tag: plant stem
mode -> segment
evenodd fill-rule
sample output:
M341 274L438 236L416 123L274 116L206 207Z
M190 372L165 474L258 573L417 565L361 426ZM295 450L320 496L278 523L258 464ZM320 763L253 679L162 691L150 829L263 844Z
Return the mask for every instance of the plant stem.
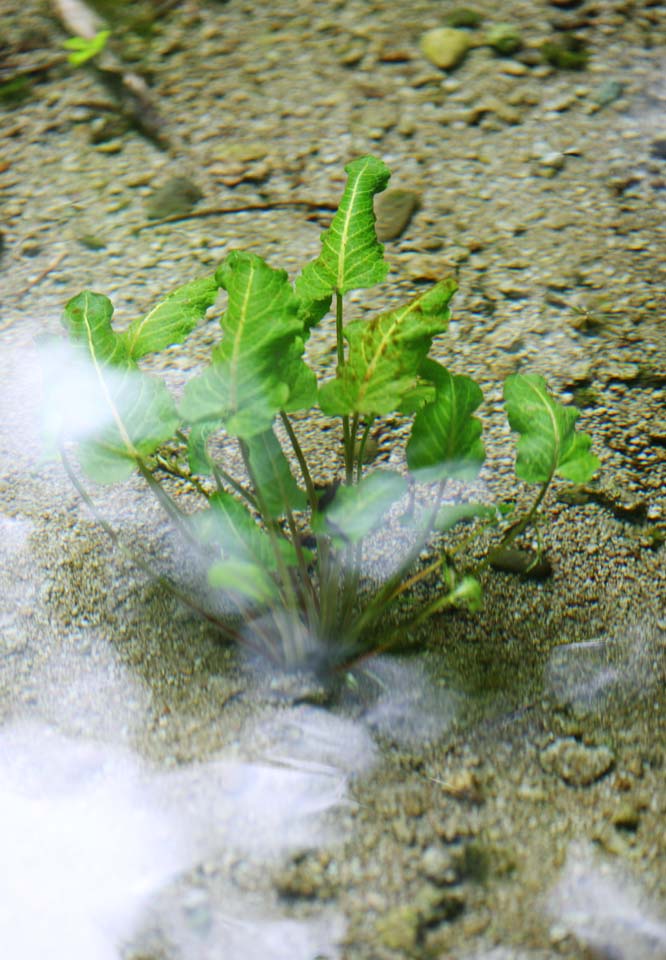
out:
M353 459L354 455L353 438L350 427L349 415L342 415L343 439L346 483L350 485L353 480ZM336 301L336 337L337 359L337 373L341 372L345 364L345 357L343 331L343 300L342 295L337 289L335 293Z
M359 446L358 458L356 466L356 483L360 482L363 466L366 446L372 424L374 421L374 417L370 417L364 429Z
M157 464L161 471L177 479L190 484L194 489L198 493L207 500L210 498L210 494L204 487L197 477L187 473L176 466L168 462L162 455L158 454L155 459Z
M225 493L224 484L225 482L249 504L255 510L259 509L257 501L251 492L215 463L211 460L211 469L219 491Z
M148 485L151 491L170 518L174 524L190 543L199 546L199 542L192 532L187 522L186 516L163 489L143 460L137 459L135 463L140 474Z
M258 509L256 501L249 490L237 481L214 461L206 452L206 458L219 492L225 492L224 481L237 493L251 505L254 509ZM190 439L180 429L176 433L176 437L187 447ZM189 480L196 486L198 482L190 475L179 473L177 475Z
M425 522L415 542L404 561L374 596L354 626L351 639L355 640L368 625L372 623L394 598L402 592L401 585L406 572L413 566L431 535L434 529L446 480L442 478L437 486L434 508L427 513Z
M306 489L311 510L314 514L317 508L317 494L311 476L306 459L301 446L288 415L284 411L280 411L280 417L287 433L293 450L298 462Z
M489 551L485 558L472 568L471 574L475 576L480 572L486 569L490 564L492 554L498 551L503 550L517 539L533 521L551 483L554 475L554 469L546 481L542 484L536 497L529 510L520 520L516 521L511 525L502 538L498 546L493 550Z

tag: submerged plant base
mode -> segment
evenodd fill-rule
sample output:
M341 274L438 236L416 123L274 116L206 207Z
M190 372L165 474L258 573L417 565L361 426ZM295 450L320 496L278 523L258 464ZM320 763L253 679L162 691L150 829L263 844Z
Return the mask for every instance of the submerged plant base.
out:
M532 505L521 517L504 507L471 502L444 502L450 481L469 482L477 476L485 456L477 410L484 396L472 378L451 372L428 355L434 339L446 331L456 282L445 278L406 303L369 319L345 320L344 295L383 282L389 269L375 231L374 196L386 188L390 174L382 160L366 155L347 165L348 182L317 259L306 265L295 281L254 254L232 251L214 274L183 285L120 334L112 326L113 304L104 296L87 290L68 302L63 319L71 344L66 383L58 375L63 363L51 365L49 393L52 432L71 478L90 507L95 509L65 451L72 440L83 472L100 483L119 482L137 471L207 571L208 584L234 613L228 621L199 608L228 637L258 650L282 668L304 670L317 677L339 672L371 650L389 647L426 618L456 606L476 610L481 602L477 575L492 559L465 566L460 544L444 553L432 545L461 521L474 524L473 531L500 526L499 548L505 550L536 522L545 495L555 476L585 484L599 467L589 437L576 431L577 410L554 401L540 376L512 375L505 382L505 404L510 425L518 434L516 475L537 488ZM214 304L220 290L226 291L226 306L220 316L221 338L206 369L189 380L177 405L163 382L141 370L141 358L184 341ZM322 492L291 417L316 408L339 423L342 454L336 483ZM373 467L365 453L384 418L411 418L404 472ZM333 309L337 369L321 383L303 359L308 334ZM368 549L390 520L409 535L379 578L367 574ZM244 469L239 473L213 453L218 436L234 442ZM202 502L202 510L187 514L169 491L172 479ZM285 451L274 428L279 423L290 447ZM540 552L528 568L535 571L542 563ZM106 525L117 543L123 537ZM192 600L172 584L185 603Z

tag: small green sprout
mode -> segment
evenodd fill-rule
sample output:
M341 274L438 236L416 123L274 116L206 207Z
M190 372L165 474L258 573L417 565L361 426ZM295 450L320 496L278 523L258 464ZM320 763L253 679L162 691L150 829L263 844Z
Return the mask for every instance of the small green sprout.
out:
M72 51L69 55L67 59L72 66L77 67L82 65L98 55L104 50L111 33L109 29L102 29L96 33L94 37L88 38L77 36L72 37L63 42L64 49Z

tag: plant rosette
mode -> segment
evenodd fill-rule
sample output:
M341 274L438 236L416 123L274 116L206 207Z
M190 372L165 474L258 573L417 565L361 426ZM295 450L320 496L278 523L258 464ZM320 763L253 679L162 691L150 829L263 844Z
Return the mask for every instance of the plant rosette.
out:
M483 563L468 567L441 549L441 536L458 522L475 523L474 531L500 525L500 547L506 547L537 521L543 500L555 477L585 484L599 467L589 436L576 430L578 411L555 400L538 374L514 374L504 382L505 410L517 436L516 478L537 488L531 507L508 525L501 508L478 503L445 504L450 481L474 481L485 459L480 418L481 388L469 376L451 372L430 356L433 340L446 332L456 283L446 278L401 305L367 319L345 318L345 295L384 282L389 268L375 231L374 198L388 183L390 171L380 159L366 155L346 165L347 182L337 211L321 239L321 252L294 280L253 253L231 251L215 273L181 286L119 333L112 324L113 306L106 296L86 290L66 303L63 320L82 378L76 405L92 414L84 427L72 416L57 378L50 384L51 408L60 412L52 430L71 480L100 518L67 452L73 442L81 471L95 482L116 484L137 471L204 562L210 587L223 594L231 614L213 617L224 635L260 647L281 665L295 665L317 648L326 664L341 665L392 642L424 619L451 607L478 608L482 592L476 576ZM214 305L220 290L226 291L226 305L219 318L221 336L204 371L190 379L178 404L162 381L141 369L142 358L185 341ZM323 496L298 433L298 420L318 410L339 421L341 442L339 483ZM389 515L410 526L410 544L382 582L375 582L364 573L369 546ZM364 455L373 430L395 414L412 421L402 471L373 467ZM335 320L336 368L321 382L304 358L309 333L332 309ZM167 489L174 477L201 499L202 510L185 514ZM237 444L244 470L237 476L213 452L221 435ZM123 539L100 517L115 542ZM432 562L419 560L428 548ZM429 497L414 497L421 486Z

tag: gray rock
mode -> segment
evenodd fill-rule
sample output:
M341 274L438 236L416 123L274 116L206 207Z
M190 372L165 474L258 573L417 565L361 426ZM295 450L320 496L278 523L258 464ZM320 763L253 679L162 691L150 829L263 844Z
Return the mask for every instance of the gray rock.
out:
M397 238L404 232L420 205L420 195L416 191L399 189L392 189L377 195L374 204L375 214L377 218L376 229L378 239L383 242Z
M203 195L199 188L189 178L180 176L169 180L154 192L149 198L146 204L146 211L149 219L161 219L167 217L184 215L190 212L197 202L202 199Z

